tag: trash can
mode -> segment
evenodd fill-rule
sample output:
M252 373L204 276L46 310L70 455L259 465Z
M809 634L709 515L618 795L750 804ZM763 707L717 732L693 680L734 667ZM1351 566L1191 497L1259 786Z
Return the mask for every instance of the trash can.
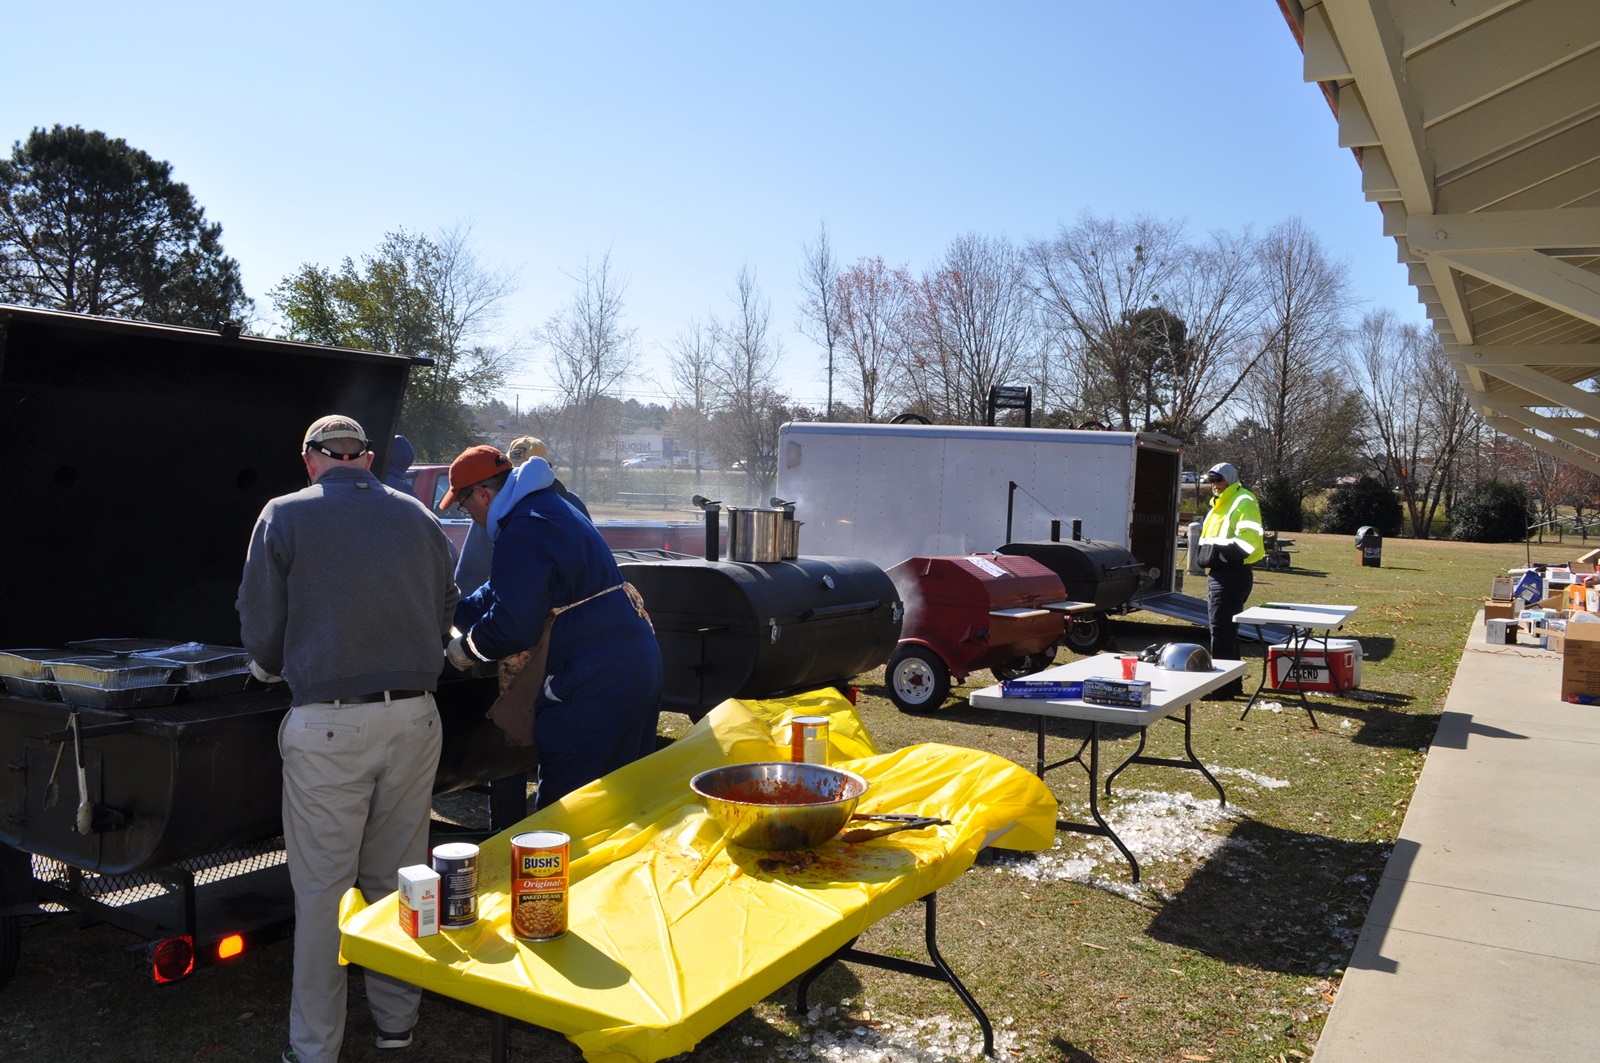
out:
M1381 567L1382 538L1376 529L1371 526L1363 526L1356 532L1355 541L1361 565L1365 567Z

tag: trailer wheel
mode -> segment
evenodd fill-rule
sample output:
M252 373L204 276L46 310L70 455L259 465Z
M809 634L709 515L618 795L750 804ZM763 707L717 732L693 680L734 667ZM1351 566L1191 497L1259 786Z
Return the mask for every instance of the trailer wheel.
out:
M13 975L20 955L21 927L20 916L13 915L0 917L0 990L5 987Z
M886 684L889 697L902 712L911 713L931 712L941 706L948 696L950 687L950 674L943 661L937 654L923 646L911 644L899 646L891 657L886 668Z
M1000 681L1012 680L1041 671L1054 663L1057 652L1057 645L1053 645L1037 653L1022 656L990 669L992 673Z
M1109 640L1109 621L1105 615L1100 613L1087 613L1073 616L1065 632L1064 642L1074 652L1081 655L1090 655L1099 651Z

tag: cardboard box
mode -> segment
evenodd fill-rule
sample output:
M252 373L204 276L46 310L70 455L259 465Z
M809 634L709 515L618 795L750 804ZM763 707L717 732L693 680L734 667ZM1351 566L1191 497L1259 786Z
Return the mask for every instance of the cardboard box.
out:
M1486 599L1484 603L1484 613L1485 621L1496 620L1515 620L1515 603L1510 600Z
M398 869L398 918L402 930L411 937L423 937L437 934L439 930L439 915L441 876L429 865L412 865Z
M1565 633L1551 629L1545 632L1540 641L1541 647L1550 651L1564 655L1565 643Z
M1578 696L1600 697L1600 623L1576 623L1568 626L1563 642L1563 659L1561 697L1564 701Z
M1517 635L1518 629L1515 621L1505 618L1498 618L1485 620L1486 635L1485 642L1492 645L1513 645L1517 643Z
M1490 598L1500 600L1508 600L1513 597L1515 584L1515 580L1509 576L1497 576L1493 578Z

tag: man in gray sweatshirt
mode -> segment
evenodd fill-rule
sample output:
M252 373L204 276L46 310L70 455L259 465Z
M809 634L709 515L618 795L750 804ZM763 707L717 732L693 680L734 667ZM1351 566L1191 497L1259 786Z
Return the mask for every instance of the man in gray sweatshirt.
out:
M311 487L271 500L260 514L250 542L237 602L243 639L258 680L287 683L293 700L278 734L283 763L283 826L296 915L288 1063L336 1063L343 1042L346 1011L346 973L338 962L337 908L344 892L356 885L371 899L394 890L399 867L426 862L432 788L441 746L440 722L433 697L458 596L448 539L420 501L383 485L370 471L373 455L363 428L351 418L333 415L315 421L304 438L302 456ZM375 972L366 972L367 997L382 1049L409 1046L422 990Z

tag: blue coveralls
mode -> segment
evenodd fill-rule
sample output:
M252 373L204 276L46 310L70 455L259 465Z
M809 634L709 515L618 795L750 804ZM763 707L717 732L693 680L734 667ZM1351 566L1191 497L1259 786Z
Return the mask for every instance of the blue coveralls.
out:
M662 664L658 644L648 621L637 613L626 592L618 590L561 613L552 626L545 684L537 700L535 739L541 757L537 806L543 808L569 792L654 751L662 686ZM456 627L466 634L468 650L484 660L497 660L530 648L539 640L549 610L581 601L624 582L610 549L592 523L551 487L555 481L546 462L536 458L517 468L491 508L489 522L494 546L488 582L462 600L456 611Z

